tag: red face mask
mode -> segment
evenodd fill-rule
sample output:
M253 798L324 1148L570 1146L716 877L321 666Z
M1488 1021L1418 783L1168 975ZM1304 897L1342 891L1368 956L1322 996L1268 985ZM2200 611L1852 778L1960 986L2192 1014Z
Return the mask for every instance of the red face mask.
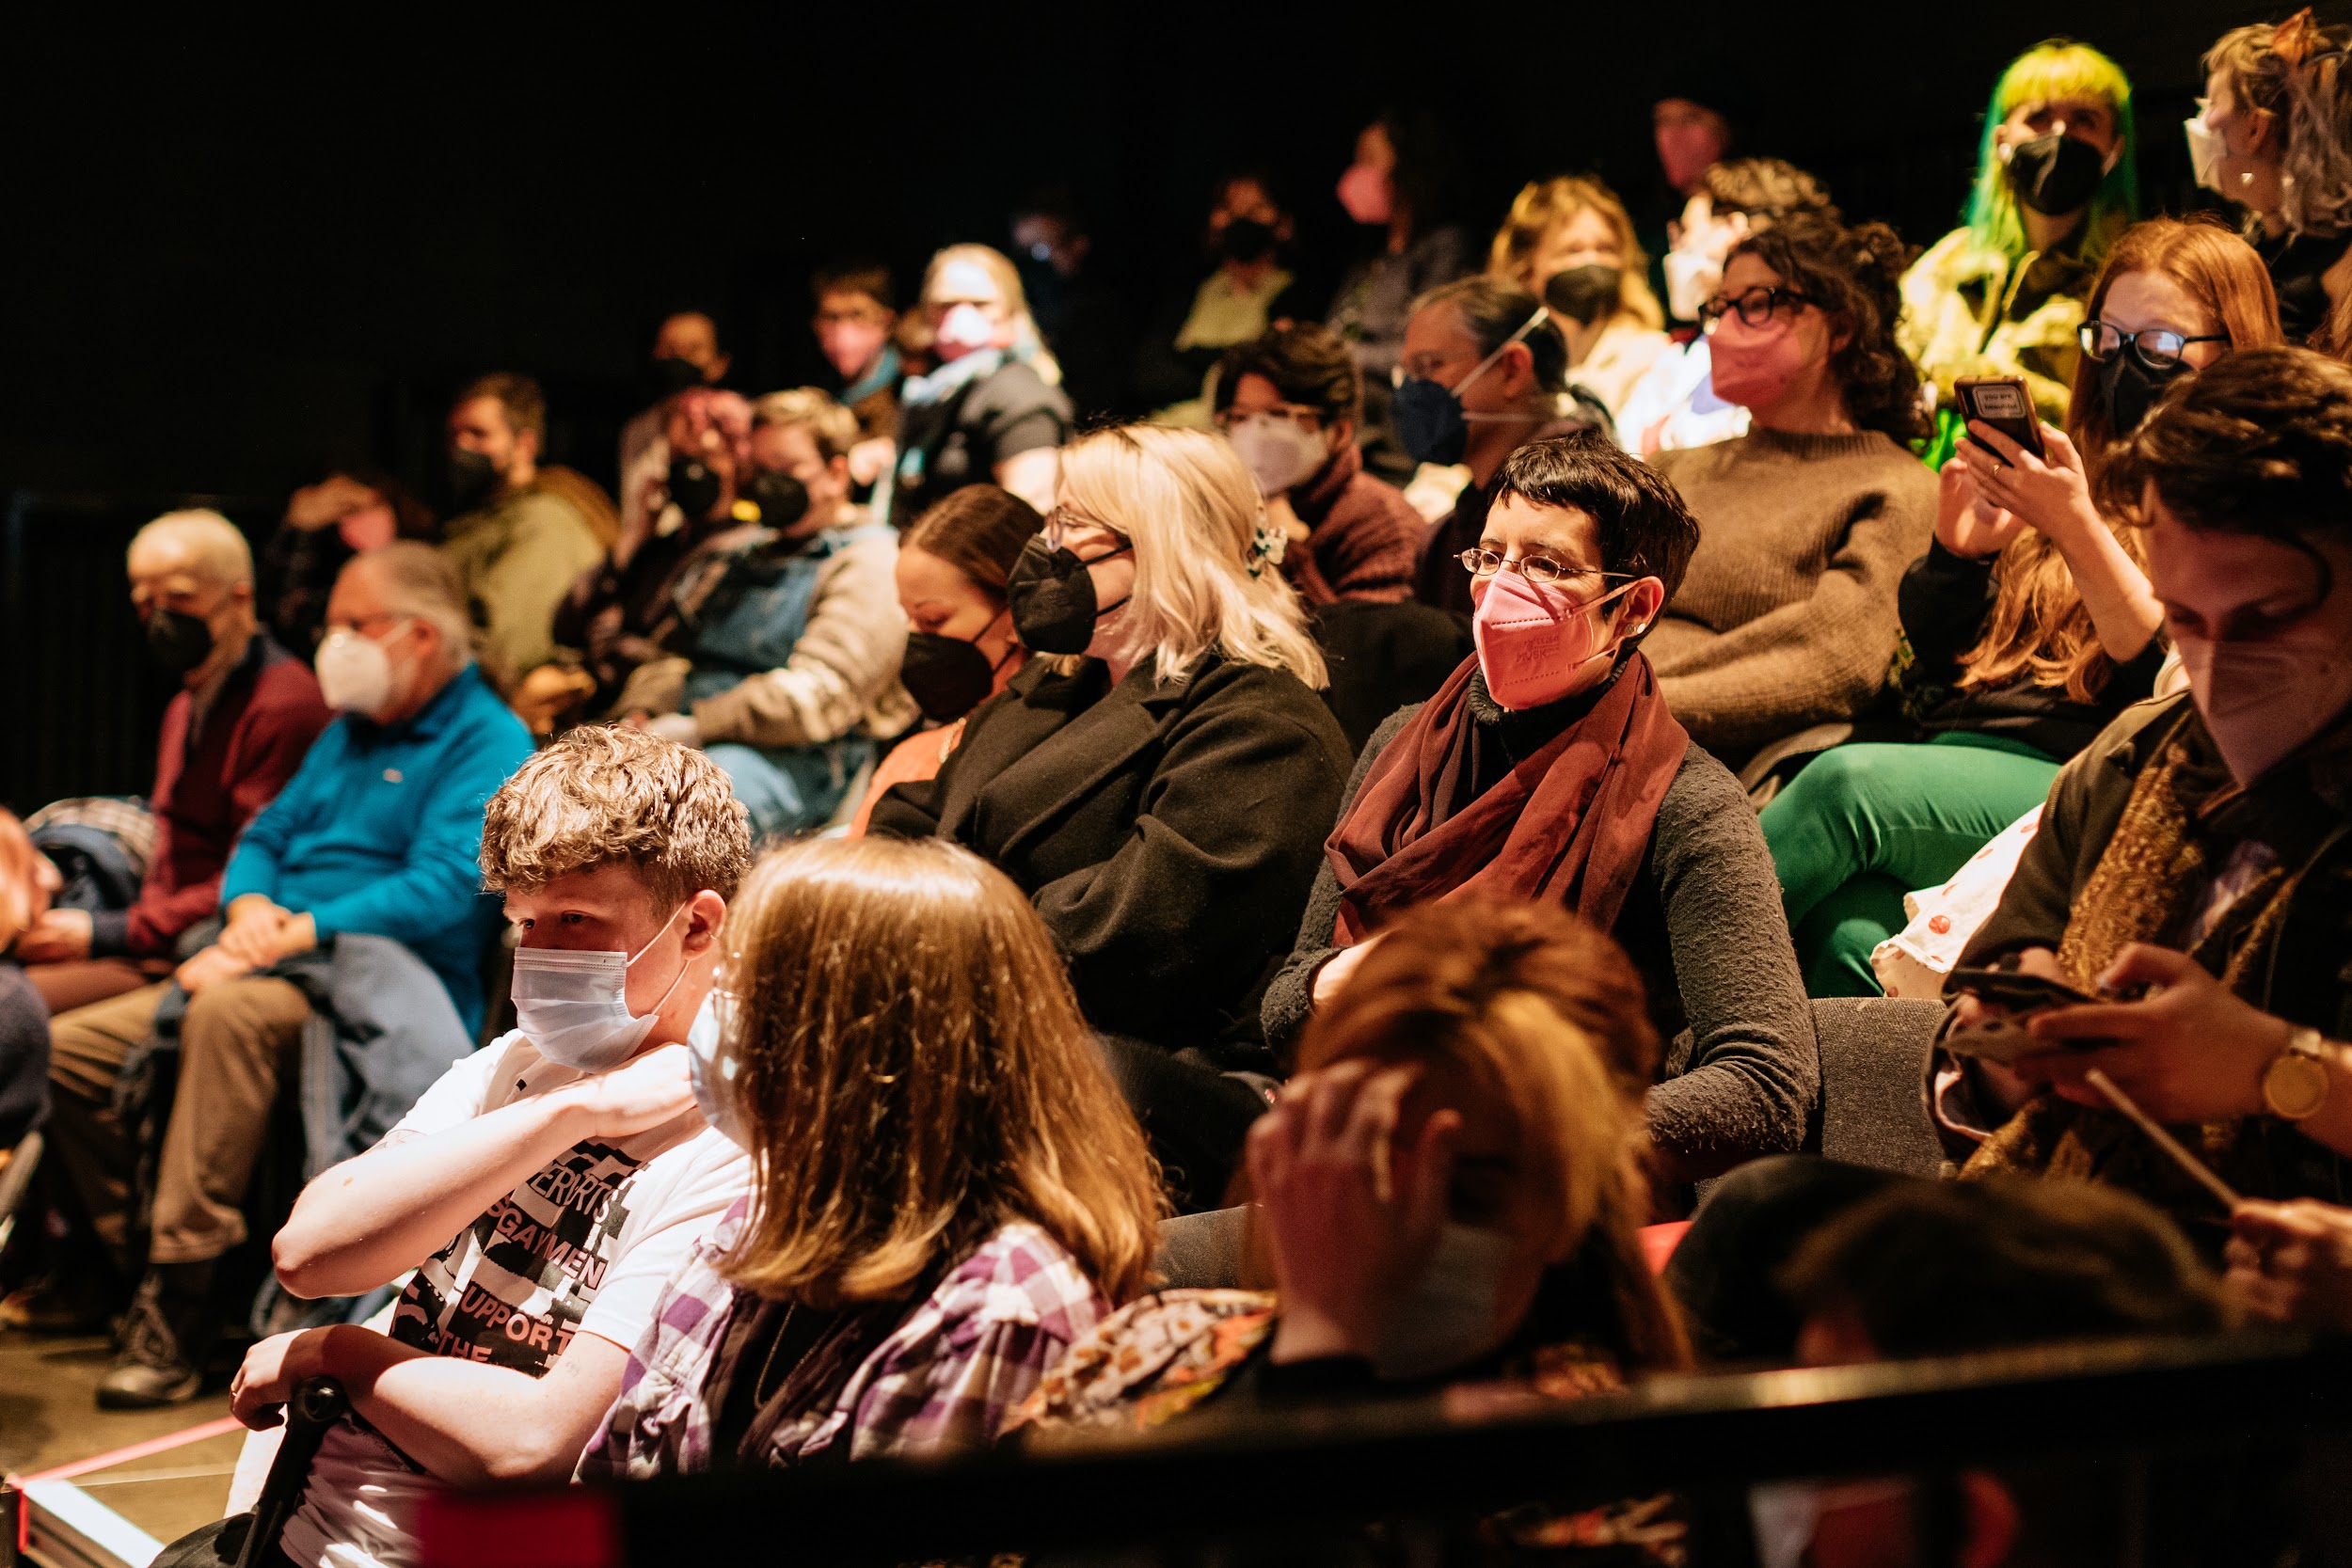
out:
M1734 310L1723 316L1708 339L1714 393L1724 401L1753 408L1777 401L1807 365L1806 354L1792 323L1774 319L1762 326L1750 326Z
M1393 190L1391 177L1373 166L1359 163L1350 166L1340 178L1336 191L1337 198L1356 223L1369 226L1385 225L1391 219L1393 209Z
M1534 584L1517 571L1505 569L1474 584L1473 634L1477 656L1490 695L1503 709L1521 710L1546 705L1591 686L1605 673L1615 650L1598 647L1597 611L1636 584L1627 583L1589 602L1581 603L1557 584Z

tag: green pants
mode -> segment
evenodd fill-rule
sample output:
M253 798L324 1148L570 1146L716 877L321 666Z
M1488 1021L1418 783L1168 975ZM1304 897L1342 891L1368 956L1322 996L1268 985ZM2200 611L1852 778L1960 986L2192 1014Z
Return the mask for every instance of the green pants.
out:
M1811 996L1867 996L1881 993L1868 961L1872 948L1906 925L1901 900L1907 892L1946 881L1980 847L2044 800L2059 765L2044 753L2018 743L1980 736L1950 734L1923 744L1858 743L1831 748L1805 768L1761 813L1761 826L1783 889L1785 909Z

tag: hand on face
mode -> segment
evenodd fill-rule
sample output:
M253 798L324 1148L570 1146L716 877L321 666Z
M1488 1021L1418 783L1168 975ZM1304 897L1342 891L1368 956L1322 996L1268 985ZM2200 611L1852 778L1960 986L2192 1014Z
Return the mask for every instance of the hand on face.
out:
M1400 1108L1421 1074L1417 1067L1386 1067L1356 1059L1293 1079L1276 1106L1252 1126L1247 1150L1252 1191L1267 1225L1283 1312L1274 1351L1277 1360L1376 1354L1390 1313L1421 1275L1447 1219L1451 1167L1462 1119L1451 1109L1433 1112L1408 1145L1397 1141Z

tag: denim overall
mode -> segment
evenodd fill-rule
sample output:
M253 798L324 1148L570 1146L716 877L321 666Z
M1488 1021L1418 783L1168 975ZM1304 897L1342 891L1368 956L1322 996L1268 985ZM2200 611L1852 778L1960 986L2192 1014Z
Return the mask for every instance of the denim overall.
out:
M866 535L890 531L884 524L867 524L858 528L825 531L794 547L790 542L772 539L746 547L729 562L724 579L701 607L682 648L694 665L684 687L684 705L730 690L743 680L784 666L806 627L819 576L829 557ZM850 779L875 756L876 741L860 729L825 743L800 746L760 747L733 741L709 744L706 753L726 771L748 812L754 839L806 832L823 825L838 808Z

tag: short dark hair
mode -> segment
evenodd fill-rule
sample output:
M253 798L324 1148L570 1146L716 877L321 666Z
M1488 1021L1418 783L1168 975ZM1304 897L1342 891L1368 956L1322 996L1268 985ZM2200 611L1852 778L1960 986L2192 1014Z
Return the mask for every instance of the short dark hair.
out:
M535 436L544 449L547 431L546 399L538 383L530 376L515 372L495 372L482 376L466 387L453 403L453 409L484 396L500 403L510 430L516 435L528 433Z
M1823 214L1801 213L1790 215L1736 244L1725 261L1752 253L1825 312L1847 325L1850 341L1832 355L1830 369L1841 387L1848 414L1862 429L1880 431L1900 443L1927 435L1929 425L1920 403L1918 372L1897 340L1896 327L1901 309L1899 282L1914 253L1890 227L1874 221L1848 228Z
M1411 303L1410 315L1438 305L1451 305L1459 312L1482 356L1494 353L1526 325L1543 304L1534 293L1510 279L1488 275L1472 275L1427 291ZM1540 388L1556 394L1568 389L1566 343L1548 316L1525 331L1521 339L1530 348L1535 378Z
M1361 380L1354 356L1347 342L1322 324L1310 323L1271 329L1257 339L1230 348L1219 364L1216 384L1216 409L1221 411L1232 404L1240 377L1255 372L1273 384L1283 401L1315 409L1327 426L1342 420L1360 420Z
M2169 512L2193 528L2265 536L2308 548L2308 535L2352 538L2352 367L2303 347L2270 347L2235 350L2174 386L2142 423L2114 447L2097 471L2103 505L2119 516L2139 521L2142 492L2151 483Z
M881 263L863 261L848 261L818 267L811 274L812 301L820 306L826 293L838 292L862 294L873 300L883 309L895 312L898 309L890 268Z
M1670 605L1698 542L1699 527L1675 485L1655 467L1625 452L1598 429L1585 429L1526 443L1511 452L1495 482L1494 502L1514 495L1534 505L1585 511L1595 518L1599 537L1602 570L1659 578Z
M1802 1314L1850 1313L1883 1357L1902 1358L2112 1335L2206 1333L2224 1327L2227 1315L2218 1284L2170 1219L2144 1200L2119 1189L2083 1181L2010 1178L1975 1181L1906 1181L1836 1217L1807 1240L1782 1274L1782 1288Z
M1737 158L1719 161L1705 171L1701 179L1715 214L1739 213L1758 220L1778 221L1801 213L1821 215L1834 222L1841 216L1826 192L1813 175L1783 160L1769 158Z

